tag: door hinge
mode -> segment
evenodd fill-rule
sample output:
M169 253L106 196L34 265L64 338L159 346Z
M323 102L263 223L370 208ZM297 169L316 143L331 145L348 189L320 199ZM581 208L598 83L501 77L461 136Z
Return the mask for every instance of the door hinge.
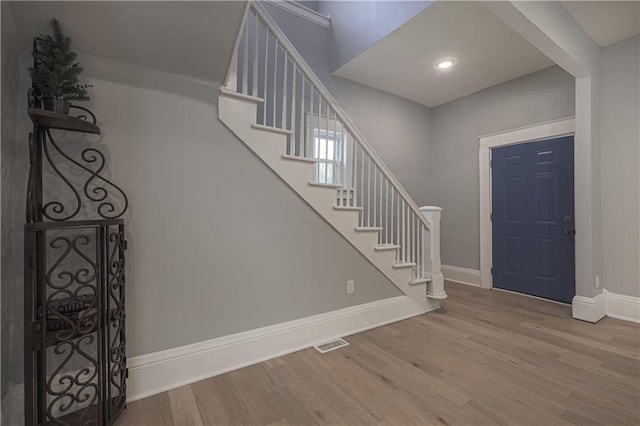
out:
M493 165L493 161L491 158L490 163L490 169Z
M128 379L129 377L129 370L127 367L125 370L125 378Z
M493 221L493 214L491 211L490 216L490 221Z
M490 269L490 274L493 275L494 269L492 266Z
M123 242L123 246L124 250L127 250L128 248L128 240L124 240Z

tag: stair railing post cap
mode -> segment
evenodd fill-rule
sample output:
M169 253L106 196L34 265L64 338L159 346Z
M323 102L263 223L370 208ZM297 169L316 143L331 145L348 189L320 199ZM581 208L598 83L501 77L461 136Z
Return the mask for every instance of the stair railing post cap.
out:
M422 206L418 208L420 209L419 210L424 212L427 211L442 211L444 210L440 207L436 206Z

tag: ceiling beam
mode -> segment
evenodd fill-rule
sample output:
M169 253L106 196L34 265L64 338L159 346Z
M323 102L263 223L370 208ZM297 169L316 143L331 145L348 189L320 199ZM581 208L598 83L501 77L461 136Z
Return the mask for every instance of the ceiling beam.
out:
M575 77L582 77L599 71L599 62L600 48L578 24L560 2L510 1L486 1L482 4L556 63Z

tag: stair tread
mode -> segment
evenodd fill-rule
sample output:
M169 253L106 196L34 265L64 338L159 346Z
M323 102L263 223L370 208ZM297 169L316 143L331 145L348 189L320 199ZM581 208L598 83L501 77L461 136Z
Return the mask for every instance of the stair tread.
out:
M292 132L288 130L275 127L258 124L252 124L251 126L252 128L260 130L268 131L281 134L288 135L292 135Z
M396 250L400 248L401 248L401 246L392 244L379 244L374 247L374 250L378 251L389 250Z
M311 163L315 164L319 161L316 159L305 157L297 156L293 155L283 154L281 157L286 160L297 161Z
M414 285L418 284L425 283L432 281L432 279L430 275L429 276L425 276L420 278L416 278L410 281L409 283L410 285Z
M381 231L384 229L380 227L356 227L355 230L358 231Z
M412 262L397 262L392 265L394 269L395 268L403 268L416 266L416 263Z
M333 206L334 209L337 210L357 211L361 211L362 209L362 207L352 206Z
M221 87L219 92L223 95L236 98L254 102L259 103L263 103L264 99L257 97L240 93L234 91L226 88L225 87Z
M338 184L334 184L318 182L310 181L309 184L311 186L324 187L328 188L337 189L342 188L342 185Z

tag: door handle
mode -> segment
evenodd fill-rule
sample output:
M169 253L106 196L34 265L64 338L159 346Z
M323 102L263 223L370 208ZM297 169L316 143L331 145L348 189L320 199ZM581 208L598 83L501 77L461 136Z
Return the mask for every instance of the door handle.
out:
M567 236L569 236L575 234L575 230L572 230L568 228L566 228L563 230L563 234Z

